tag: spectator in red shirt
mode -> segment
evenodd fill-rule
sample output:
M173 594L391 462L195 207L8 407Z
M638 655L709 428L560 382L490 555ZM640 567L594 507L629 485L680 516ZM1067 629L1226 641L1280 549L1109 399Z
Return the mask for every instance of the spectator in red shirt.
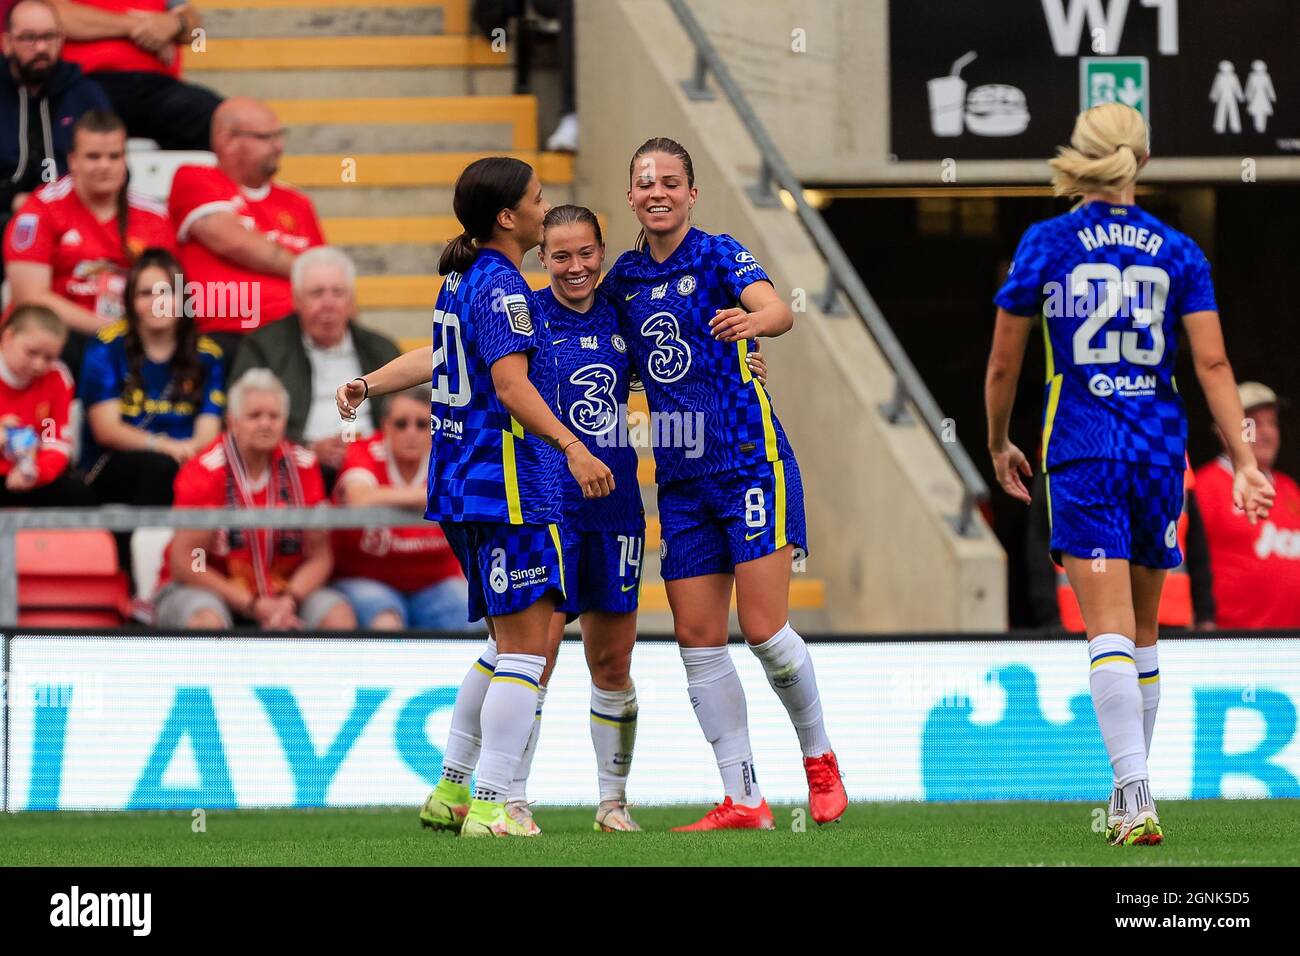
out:
M42 306L27 305L16 308L0 333L0 425L3 429L3 453L0 457L0 507L61 507L90 505L90 497L79 475L69 474L70 448L68 414L73 392L72 376L58 358L65 332L57 316Z
M440 528L432 523L428 527L347 529L334 532L335 579L332 585L346 596L361 626L383 631L412 627L423 629L465 630L468 585ZM355 506L390 506L410 509L415 514L422 514L426 507L428 461L430 453L430 389L426 386L391 395L383 414L381 430L368 439L350 442L334 495L337 504Z
M173 231L163 206L126 188L125 130L118 117L93 110L77 120L74 129L69 175L34 192L7 228L4 241L5 269L15 304L36 303L54 311L71 331L63 356L70 368L79 368L86 345L102 327L122 317L126 274L133 260L149 246L175 250Z
M1254 451L1260 468L1276 488L1276 501L1267 519L1253 527L1232 500L1232 467L1225 455L1204 465L1196 472L1197 494L1208 539L1219 628L1300 628L1300 488L1294 479L1274 469L1280 443L1278 416L1279 398L1271 388L1256 382L1240 383L1239 392L1246 417L1245 428L1254 428Z
M325 241L313 206L305 194L274 181L283 149L284 130L273 112L261 102L241 96L226 100L213 115L212 146L218 161L217 167L181 166L175 174L169 202L187 278L203 290L202 300L195 305L200 332L214 337L233 366L242 335L285 317L294 309L289 277L296 255Z
M268 630L349 629L357 622L343 595L326 587L333 564L327 532L315 530L177 530L163 563L155 605L155 625L165 628L230 628L236 619ZM288 396L274 375L265 369L250 370L229 390L228 430L181 467L176 479L174 503L177 507L268 508L316 506L325 499L323 483L314 454L284 439Z
M176 0L49 0L59 11L67 31L66 59L77 64L104 89L116 113L124 119L131 136L153 139L164 149L209 149L211 118L222 99L209 88L180 81L182 49L193 41L194 30L202 25L202 17L194 4Z

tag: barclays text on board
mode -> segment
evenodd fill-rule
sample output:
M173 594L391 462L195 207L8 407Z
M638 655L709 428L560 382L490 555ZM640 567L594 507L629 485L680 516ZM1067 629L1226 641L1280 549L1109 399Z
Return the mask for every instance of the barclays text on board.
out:
M10 641L6 808L15 810L417 805L438 775L456 687L480 647L475 641L321 640L18 636ZM821 644L814 648L827 716L851 798L859 800L1105 799L1111 776L1091 707L1082 642L950 642ZM1300 797L1300 638L1162 641L1162 701L1150 764L1157 797ZM716 767L695 723L676 646L654 642L637 646L632 667L640 702L639 733L629 795L641 804L709 801L717 795ZM544 803L592 803L595 798L595 772L588 727L588 676L578 647L566 644L550 688L529 796ZM806 796L797 745L784 713L747 650L732 648L747 690L757 768L769 799L794 802Z

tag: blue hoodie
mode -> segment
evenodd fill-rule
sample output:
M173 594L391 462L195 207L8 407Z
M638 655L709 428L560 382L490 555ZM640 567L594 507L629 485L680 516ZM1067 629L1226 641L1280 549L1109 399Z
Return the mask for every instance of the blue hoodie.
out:
M53 155L57 166L56 178L67 173L67 155L72 146L72 126L82 114L92 109L112 111L111 103L99 85L85 75L78 64L60 61L42 89L34 96L25 86L14 79L7 58L0 67L0 193L6 200L3 211L7 212L8 202L16 191L14 183L31 176L33 163L38 166L44 156ZM34 114L38 118L33 142L29 142L29 121ZM37 185L42 181L37 168Z

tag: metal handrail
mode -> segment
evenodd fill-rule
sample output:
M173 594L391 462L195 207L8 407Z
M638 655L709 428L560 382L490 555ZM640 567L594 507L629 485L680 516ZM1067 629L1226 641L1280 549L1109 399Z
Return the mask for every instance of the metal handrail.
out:
M758 182L747 190L754 204L767 207L780 205L771 188L774 182L792 197L798 217L829 268L826 289L817 302L827 312L834 312L838 290L843 292L897 376L891 402L878 407L883 417L893 425L909 421L906 405L910 401L933 434L964 487L960 513L950 520L958 536L978 536L978 526L973 517L976 506L989 498L988 486L951 428L951 420L946 419L891 328L822 216L805 201L801 186L685 0L665 0L681 22L696 51L692 77L681 84L692 101L714 98L706 83L710 72L752 139L762 159Z
M243 509L143 507L108 505L96 508L62 508L0 509L0 626L15 627L18 619L18 574L16 550L17 534L20 530L92 528L123 531L144 527L165 527L198 530L225 529L300 529L321 530L376 527L429 527L429 522L411 512L391 507L300 507Z

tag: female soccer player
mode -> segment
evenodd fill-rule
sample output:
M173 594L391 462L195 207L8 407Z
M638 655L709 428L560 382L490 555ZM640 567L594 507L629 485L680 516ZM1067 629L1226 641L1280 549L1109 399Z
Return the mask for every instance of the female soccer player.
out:
M643 144L632 157L628 201L643 229L635 250L622 254L602 286L620 311L622 333L644 382L651 410L679 439L655 448L658 503L662 530L661 565L695 714L714 749L726 792L724 802L684 830L773 829L773 820L754 773L744 692L727 647L728 609L734 582L740 628L795 726L804 757L812 815L819 824L839 818L848 801L826 732L811 657L787 618L793 551L807 549L799 468L765 390L745 363L753 338L781 335L792 327L793 316L754 257L731 236L709 234L691 226L690 211L698 196L690 154L673 140L658 137Z
M590 713L591 736L597 759L600 800L595 825L606 833L640 830L627 809L626 789L636 734L637 702L630 671L641 577L645 522L637 479L637 454L630 445L621 442L630 389L641 388L611 303L597 289L606 251L598 219L588 208L566 205L552 208L544 219L544 237L538 255L552 278L549 287L534 296L534 306L549 326L559 372L561 420L574 428L592 453L611 467L617 490L606 498L586 499L577 485L563 484L561 532L568 597L552 619L547 662L539 689L536 721L506 803L507 812L533 836L541 833L526 799L526 784L541 727L542 707L568 616L579 616L592 683ZM471 702L487 686L481 675L495 665L492 649L467 676L457 700ZM759 352L751 352L746 359L755 376L765 383L766 367ZM452 736L470 734L453 717ZM458 708L456 714L463 718L472 707Z
M471 800L467 785L474 765L459 761L453 745L445 752L443 785L462 788L451 803L431 796L421 816L436 809L465 836L523 836L526 831L505 812L505 800L532 727L551 618L564 593L558 502L563 458L587 497L603 497L614 490L613 476L556 417L557 374L548 329L530 307L529 290L519 270L524 254L542 240L542 220L548 208L537 176L528 164L508 157L491 157L469 164L455 186L454 210L465 231L444 250L438 269L445 278L435 308L432 346L402 355L378 370L340 387L337 398L341 414L350 419L365 397L399 391L429 380L432 367L434 430L429 470L429 519L439 521L470 583L469 621L487 618L499 652L479 710L482 754Z
M1025 347L1036 316L1043 315L1047 376L1042 458L1052 526L1050 546L1077 595L1087 630L1091 696L1115 778L1107 837L1118 846L1159 844L1164 837L1149 787L1147 760L1158 703L1157 612L1166 570L1181 563L1176 526L1182 506L1187 417L1173 378L1178 335L1188 336L1197 376L1217 425L1229 441L1234 471L1234 500L1253 523L1268 514L1274 493L1243 436L1243 413L1224 346L1208 260L1193 241L1135 205L1135 181L1149 157L1149 135L1141 114L1127 106L1108 102L1078 115L1069 147L1052 160L1054 193L1082 199L1070 212L1031 226L1020 241L1007 281L994 299L999 308L986 381L989 447L999 484L1012 497L1030 503L1022 477L1032 474L1027 458L1008 438L1008 424Z

